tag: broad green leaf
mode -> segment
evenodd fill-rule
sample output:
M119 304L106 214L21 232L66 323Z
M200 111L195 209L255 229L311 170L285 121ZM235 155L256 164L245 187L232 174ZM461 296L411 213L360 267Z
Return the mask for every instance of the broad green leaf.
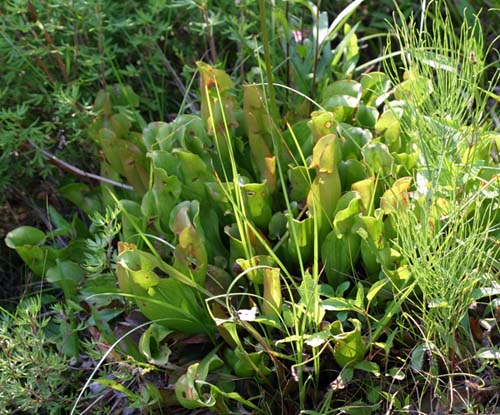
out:
M392 153L396 165L396 169L395 173L396 177L409 176L414 176L416 168L418 164L418 160L419 156L417 152L412 153Z
M143 212L141 211L141 207L137 202L129 200L120 200L120 203L122 210L121 214L123 239L128 242L133 243L139 243L140 237L137 233L136 226L139 226L142 231L144 225L143 220Z
M102 207L99 199L97 196L98 194L87 185L82 183L70 183L59 188L58 193L65 198L84 211L88 215L90 215L97 211L101 211ZM108 177L105 173L103 176Z
M381 373L379 365L377 363L368 361L362 361L357 363L356 363L353 368L359 370L361 370L365 372L371 373L376 376L379 377Z
M307 158L312 153L313 141L317 141L318 138L314 140L310 126L310 121L302 120L292 125L282 135L283 140L286 144L287 149L290 151L293 160L301 160L301 154ZM331 128L329 128L327 133L331 133Z
M313 334L304 336L304 343L311 347L318 347L320 346L329 340L332 336L330 332L325 330L325 331L318 332Z
M127 135L131 127L131 123L129 119L124 115L119 113L115 113L110 118L111 128L117 137L125 138Z
M407 75L407 79L396 86L394 93L396 100L402 100L414 102L417 106L421 104L432 94L433 90L433 86L432 81L421 76L409 72Z
M8 233L5 239L5 243L9 248L14 249L24 246L31 246L38 245L43 243L45 239L45 233L37 228L29 226L21 226Z
M398 259L399 252L398 254L397 251L392 251L396 254L391 257L389 252L389 256L384 263L382 268L384 273L391 281L394 287L399 288L403 287L411 276L411 271L409 265L402 265L394 270L389 269L388 267L393 267L393 263Z
M262 351L249 353L238 348L234 349L236 350L226 349L224 355L226 361L231 367L236 375L240 377L251 377L257 374L266 376L270 373L270 369L267 366L269 360L267 355Z
M358 106L361 96L361 84L355 81L347 80L339 80L330 85L324 90L323 95L322 104L325 108L330 107L335 107L344 106L354 108Z
M367 106L361 103L356 113L356 123L362 127L367 128L374 128L376 124L379 117L379 112L375 107Z
M146 217L153 218L158 229L164 232L169 232L169 222L172 209L179 203L182 190L182 184L176 176L169 176L162 168L154 168L153 188L144 195L141 206L141 210Z
M341 297L334 298L329 298L321 301L321 307L326 310L331 311L359 311L353 303L349 300Z
M251 271L246 274L248 279L255 284L264 284L265 272L275 266L275 262L271 256L265 255L258 255L248 259L242 259L244 258L237 259L236 263L238 264L242 271ZM269 267L267 268L259 267L259 266Z
M372 277L377 275L379 272L381 267L378 261L377 257L377 253L369 243L362 239L360 246L360 252L362 261L367 274L367 275Z
M4 241L8 247L14 249L33 272L40 277L44 276L45 272L56 264L56 259L65 257L65 251L62 249L57 249L41 245L45 240L45 234L37 228L26 226L22 226L8 233Z
M65 295L73 295L76 293L76 289L78 285L84 277L84 272L79 264L69 260L60 261L58 258L56 264L47 270L46 275L47 281L55 284L63 288Z
M199 116L187 114L182 114L174 121L172 126L174 134L174 139L176 143L178 143L186 150L202 157L206 156L207 147L211 144L211 140L208 138L203 121Z
M173 137L174 133L172 125L162 121L157 121L151 123L146 127L142 133L142 139L148 151L156 151L160 150L170 152L174 147L176 143L174 142Z
M276 212L271 218L268 226L269 234L269 238L273 240L281 238L285 234L287 230L287 226L288 222L287 218L283 212Z
M366 295L366 298L370 304L372 301L382 289L386 286L389 281L390 280L386 278L381 280L380 280L373 284Z
M212 332L215 328L203 304L199 304L198 299L192 287L181 283L179 274L172 277L176 270L163 264L161 260L148 253L132 248L123 251L118 258L118 269L119 275L126 276L132 295L143 314L151 320L155 320L166 327L182 332L195 334ZM172 273L168 278L161 277L156 273L156 269ZM183 281L192 282L188 276L184 276Z

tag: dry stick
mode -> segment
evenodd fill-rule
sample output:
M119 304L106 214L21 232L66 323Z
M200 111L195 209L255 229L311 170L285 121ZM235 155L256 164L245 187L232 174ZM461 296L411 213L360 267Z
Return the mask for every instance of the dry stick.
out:
M30 140L28 142L31 147L41 152L48 160L52 164L58 167L62 170L81 178L86 179L91 179L106 183L123 189L129 190L133 190L133 187L129 185L115 181L111 179L90 173L82 170L58 158L49 152L40 148L37 144Z
M75 8L75 4L74 0L72 0L71 7L74 21L73 26L73 38L74 46L73 44L74 60L73 69L72 73L73 79L76 79L78 75L78 62L79 48L78 25L77 14Z
M215 45L213 35L213 29L209 19L208 14L207 3L205 3L202 7L202 13L205 23L207 27L207 35L209 46L211 56L212 64L215 65L217 61L217 57Z
M156 42L154 42L154 46L158 52L166 69L172 74L175 83L182 95L186 97L186 100L191 108L193 112L197 112L198 109L196 104L190 96L185 86L182 81L179 77L161 48L160 48Z
M102 17L101 2L100 0L97 2L97 6L98 28L98 50L101 61L100 65L101 77L101 83L103 88L106 88L105 66L104 59L103 39L102 34Z
M55 53L53 55L61 71L66 82L70 83L70 79L68 75L66 65L57 51L57 49L53 40L49 33L45 30L43 30L43 34L48 44L52 49ZM35 22L39 21L39 18L35 8L30 0L27 4L28 11L32 20Z

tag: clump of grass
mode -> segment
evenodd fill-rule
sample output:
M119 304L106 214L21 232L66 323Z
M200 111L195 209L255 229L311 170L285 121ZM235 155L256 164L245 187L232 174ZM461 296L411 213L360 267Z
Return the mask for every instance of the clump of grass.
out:
M397 229L398 233L397 244L411 271L421 295L415 301L421 316L424 333L426 340L436 344L444 350L458 350L457 332L474 300L474 292L476 288L490 285L493 278L492 259L496 251L488 241L492 223L490 215L484 218L482 209L476 209L469 215L464 210L456 208L453 212L434 224L428 215L419 218L414 211L408 210L398 214Z

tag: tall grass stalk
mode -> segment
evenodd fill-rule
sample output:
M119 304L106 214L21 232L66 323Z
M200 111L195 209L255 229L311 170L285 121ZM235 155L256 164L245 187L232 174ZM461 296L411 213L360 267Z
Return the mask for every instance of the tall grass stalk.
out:
M420 312L426 338L453 355L458 349L457 332L473 300L472 290L491 282L492 260L495 252L488 240L494 220L494 208L487 202L481 202L483 189L472 186L466 189L461 181L466 173L472 174L473 158L468 151L483 139L482 133L487 126L486 111L487 95L483 90L486 58L479 19L475 16L471 25L465 18L458 33L443 1L437 1L424 6L418 29L413 16L407 24L400 9L398 13L403 22L393 26L393 33L400 43L402 67L398 68L394 59L390 60L387 69L397 81L399 69L405 70L406 86L395 90L406 103L406 115L402 121L402 131L415 145L420 154L418 175L425 183L425 189L420 188L414 193L411 209L400 210L395 221L398 247L416 283L416 304ZM497 73L485 89L491 89L498 78ZM495 182L488 182L488 186L494 187Z

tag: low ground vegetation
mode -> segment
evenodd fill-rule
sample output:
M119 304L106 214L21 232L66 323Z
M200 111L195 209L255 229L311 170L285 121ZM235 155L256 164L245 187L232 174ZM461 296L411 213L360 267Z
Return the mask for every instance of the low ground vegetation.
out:
M500 353L498 328L499 268L499 181L498 65L494 48L496 37L482 30L484 19L495 19L486 8L478 15L443 0L423 6L381 3L380 12L394 12L389 24L368 11L372 4L357 0L328 11L311 2L286 2L269 9L263 0L256 4L173 3L166 8L152 2L126 20L113 19L112 10L122 13L130 4L107 6L96 1L96 22L81 20L82 10L93 2L72 5L73 40L92 60L79 72L75 51L57 49L53 63L62 77L57 84L74 88L67 107L81 108L71 124L75 144L89 138L100 157L89 151L87 169L78 168L63 151L55 159L40 122L54 112L30 121L23 116L5 130L9 135L27 123L41 135L8 141L10 154L22 145L73 175L48 179L60 201L42 209L45 226L26 224L10 231L4 241L25 263L29 284L13 303L3 304L0 332L1 413L79 414L90 413L279 413L288 414L497 413ZM17 24L21 44L10 53L27 53L26 35L55 47L59 29L42 22L55 14L42 14L35 3L10 4L1 17ZM200 12L203 40L193 38L184 46L176 38L173 55L162 49L163 36L151 30L158 18L173 30L189 30L178 21L188 10ZM53 98L67 96L50 78L44 52L25 64L46 81L44 93ZM171 96L156 89L160 65L172 65L170 75L181 93ZM143 51L151 52L152 65L123 67L125 56ZM23 91L11 72L7 95L26 93L40 98L41 91ZM79 39L85 24L97 28L83 44ZM207 55L196 60L197 42L206 42ZM130 36L126 47L105 32ZM26 16L38 22L39 32L30 31ZM7 25L1 34L7 44L12 33ZM101 82L91 104L92 82ZM184 71L172 70L179 63L185 64ZM87 69L95 78L82 77Z

